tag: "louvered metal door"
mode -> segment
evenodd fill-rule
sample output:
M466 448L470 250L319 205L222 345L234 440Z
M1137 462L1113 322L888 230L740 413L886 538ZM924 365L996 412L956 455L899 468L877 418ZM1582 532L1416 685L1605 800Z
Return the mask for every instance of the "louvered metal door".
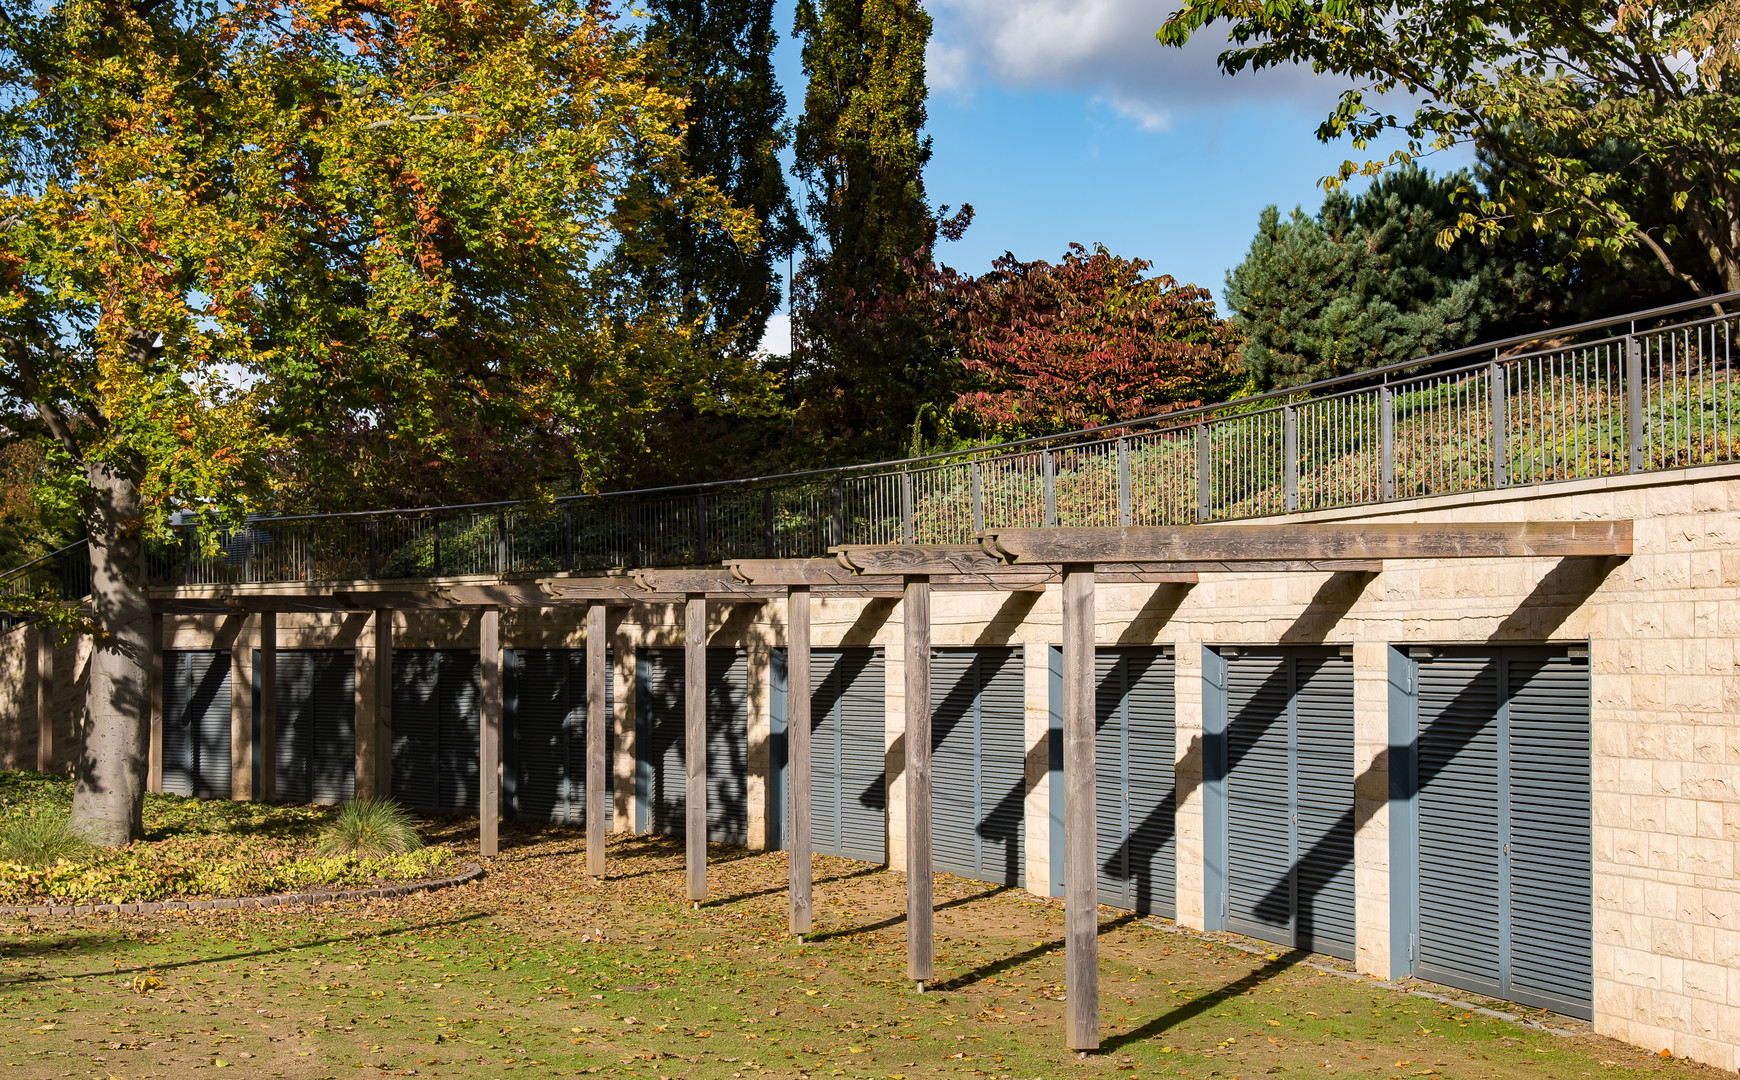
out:
M1021 650L1011 648L939 649L932 658L932 784L933 868L964 877L1009 886L1022 885L1024 869L1025 748L1025 678Z
M437 810L439 654L432 650L411 650L395 649L392 655L391 756L393 797L404 806L431 813Z
M1418 975L1450 985L1587 1018L1592 1006L1592 888L1589 677L1586 661L1554 649L1442 650L1415 659L1417 718Z
M276 795L280 802L347 803L353 798L355 774L354 698L355 676L354 653L343 650L279 650L277 657L277 701L275 773ZM259 670L259 650L254 651L255 671ZM257 687L254 708L260 708Z
M685 831L686 786L685 743L685 652L680 649L641 650L637 657L637 746L642 747L637 768L637 829L680 837ZM743 649L711 648L707 650L707 813L709 842L746 844L748 832L747 777L748 722L747 655Z
M165 793L202 798L229 798L231 794L231 730L232 714L230 653L215 651L165 650L163 657L162 786Z
M585 649L568 650L514 650L505 669L508 677L505 724L510 736L511 774L515 781L508 811L518 819L585 825L586 790L587 700ZM609 718L614 713L614 671L607 651L605 687L606 791L614 793L614 730ZM608 793L606 801L607 824L614 819L613 803Z
M393 656L393 790L395 798L412 808L435 813L477 815L479 794L480 660L478 652L458 650L395 650Z
M1096 654L1096 807L1098 827L1098 902L1119 908L1174 917L1176 913L1175 762L1175 664L1168 651L1158 648L1099 649Z
M811 662L812 701L811 790L812 847L817 853L877 863L887 862L885 772L885 664L882 650L866 648L813 651Z
M1322 649L1241 649L1227 658L1226 815L1227 865L1226 928L1280 944L1345 957L1353 956L1353 677L1351 660Z

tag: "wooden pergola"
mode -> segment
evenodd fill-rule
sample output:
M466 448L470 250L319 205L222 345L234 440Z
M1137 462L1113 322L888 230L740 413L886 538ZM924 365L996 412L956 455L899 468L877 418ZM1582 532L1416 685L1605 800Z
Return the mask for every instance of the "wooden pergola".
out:
M501 736L500 615L504 607L586 606L587 717L604 716L606 612L610 606L681 603L684 607L687 897L697 905L707 897L705 649L707 603L786 603L789 693L789 932L802 936L812 929L810 744L811 597L897 597L902 600L905 674L907 974L921 992L935 974L931 847L930 604L932 591L1033 591L1062 586L1065 937L1068 1048L1089 1051L1100 1046L1097 942L1094 661L1095 590L1098 583L1194 584L1205 574L1264 572L1377 572L1390 560L1546 557L1624 557L1633 551L1630 520L1508 523L1312 523L988 530L967 546L842 546L831 559L747 559L712 568L657 569L512 582L455 582L420 588L335 588L327 591L213 590L202 596L183 590L153 600L156 612L240 612L260 614L262 794L271 797L275 709L276 612L373 611L379 701L390 702L391 610L464 607L480 610L481 687L480 760L480 849L486 857L498 853ZM605 876L606 725L587 723L586 840L588 874Z

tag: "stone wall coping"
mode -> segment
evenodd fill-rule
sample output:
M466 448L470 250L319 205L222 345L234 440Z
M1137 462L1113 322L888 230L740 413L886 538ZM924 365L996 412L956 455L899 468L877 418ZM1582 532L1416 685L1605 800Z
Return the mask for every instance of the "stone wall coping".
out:
M114 904L34 905L0 906L0 915L34 915L73 916L111 914L154 914L166 911L250 910L295 905L316 905L361 899L394 898L461 885L479 879L484 873L482 865L471 865L459 874L443 878L357 889L283 893L264 896L187 901L179 900Z

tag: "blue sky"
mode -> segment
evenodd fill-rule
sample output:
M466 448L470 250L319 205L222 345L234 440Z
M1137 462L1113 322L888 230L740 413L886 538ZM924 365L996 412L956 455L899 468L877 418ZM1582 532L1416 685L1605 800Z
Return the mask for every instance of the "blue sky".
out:
M1161 48L1152 35L1175 3L1143 0L927 0L936 25L928 57L929 125L934 152L925 180L932 203L975 206L976 221L961 242L943 245L938 258L964 272L977 273L1007 249L1023 260L1059 258L1072 241L1150 260L1154 271L1211 288L1221 300L1226 272L1244 257L1263 206L1318 208L1323 195L1318 182L1348 157L1363 157L1344 143L1325 146L1312 134L1343 85L1299 69L1224 77L1214 64L1221 43L1201 38L1183 51ZM798 47L790 37L794 0L782 0L774 17L785 38L775 61L793 115L800 109L804 83ZM785 325L773 325L766 346L779 352ZM1435 169L1466 164L1465 154L1429 162Z

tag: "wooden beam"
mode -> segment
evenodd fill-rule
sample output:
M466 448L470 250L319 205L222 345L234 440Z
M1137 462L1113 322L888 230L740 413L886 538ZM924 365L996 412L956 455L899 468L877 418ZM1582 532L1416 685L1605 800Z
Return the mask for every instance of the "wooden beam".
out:
M1095 701L1094 604L1095 574L1092 565L1070 565L1065 568L1062 596L1063 721L1065 806L1064 824L1067 1044L1071 1050L1094 1050L1100 1047L1097 945L1098 918L1096 865L1097 837L1095 743Z
M602 879L606 872L607 761L607 733L612 720L606 710L606 683L609 673L606 661L607 607L600 601L588 606L586 626L586 796L585 819L588 873L595 879Z
M1007 529L982 533L983 552L1006 564L1085 562L1143 562L1437 559L1462 558L1626 556L1632 554L1632 522L1624 520L1551 522L1303 523L1107 528Z
M502 688L501 673L500 608L486 607L480 612L480 690L481 700L479 769L480 773L480 854L486 858L498 855L498 836L500 816L500 773Z
M275 612L263 612L260 616L259 669L260 789L255 795L259 801L276 802L277 718L276 672L277 668L277 621Z
M463 606L524 607L546 607L551 605L551 599L539 581L496 584L470 584L441 586L432 590L433 594L448 604Z
M707 789L706 692L706 598L704 594L688 596L685 606L685 747L687 778L685 797L685 836L688 899L697 905L707 897Z
M786 598L784 587L745 583L727 569L702 568L698 569L660 569L633 570L632 577L642 590L649 593L705 593L710 600L730 602L740 599L746 602L761 602Z
M811 793L811 675L810 598L808 586L800 585L790 587L787 631L788 653L788 760L790 831L788 849L790 873L788 920L790 933L801 936L810 932L812 924Z
M904 760L907 833L907 900L908 976L923 988L923 983L933 978L934 968L930 746L931 738L930 681L930 582L921 575L908 578L903 601L904 675Z
M162 794L163 672L163 615L154 613L151 618L151 648L148 675L150 682L150 707L147 788L150 793Z
M914 575L994 573L1008 568L1000 558L989 554L981 545L847 545L831 549L843 568L860 574L881 575Z

